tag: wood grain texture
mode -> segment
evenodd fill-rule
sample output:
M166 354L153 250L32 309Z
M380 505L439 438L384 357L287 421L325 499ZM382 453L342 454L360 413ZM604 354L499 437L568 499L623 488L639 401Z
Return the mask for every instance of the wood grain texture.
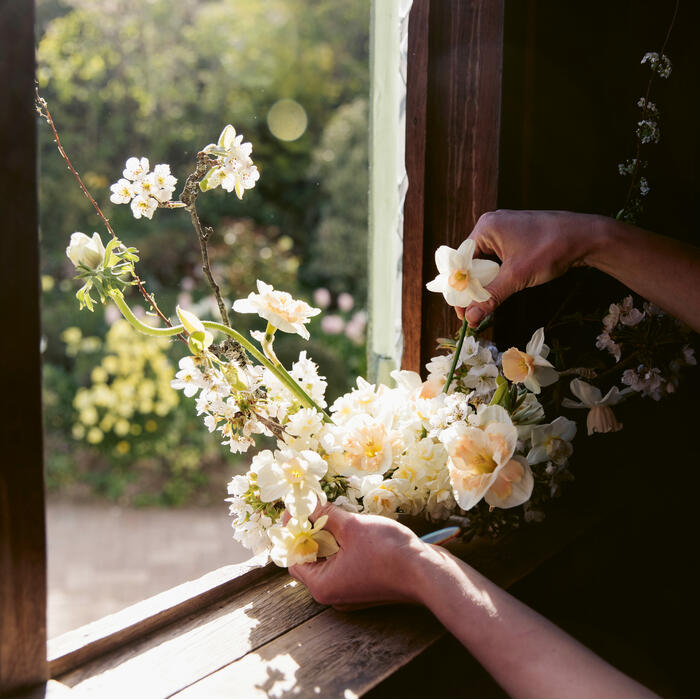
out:
M403 340L402 369L419 372L421 365L420 355L424 284L423 275L423 243L426 139L429 19L430 0L414 0L409 16L406 103L406 171L409 183L404 205L404 220L402 266L402 322Z
M306 588L289 577L286 571L277 569L268 578L204 609L197 611L167 627L135 640L116 651L84 665L58 679L63 684L71 688L74 697L167 697L240 658L319 613L325 608L314 601Z
M43 682L47 677L46 654L46 572L41 395L39 296L39 256L35 133L36 115L33 107L34 77L34 5L30 0L0 0L0 150L2 157L0 172L0 208L3 220L0 238L0 307L2 311L3 340L0 344L5 408L0 426L0 443L3 451L0 469L0 695L13 688Z
M174 697L180 698L257 697L307 697L336 698L360 696L394 671L402 667L445 633L440 624L424 609L404 605L351 613L342 613L329 609L222 670L194 684Z
M470 232L481 214L497 207L497 199L504 9L503 0L453 0L449 2L433 2L430 7L425 180L423 274L424 283L435 276L434 250L442 243L456 248ZM436 337L453 335L460 325L452 308L446 305L441 295L424 291L421 336L421 366L434 354Z
M198 579L178 586L51 640L48 644L48 657L51 677L58 676L112 650L138 639L220 600L226 598L278 573L278 569L274 565L260 566L260 559L252 558L246 562L220 568Z

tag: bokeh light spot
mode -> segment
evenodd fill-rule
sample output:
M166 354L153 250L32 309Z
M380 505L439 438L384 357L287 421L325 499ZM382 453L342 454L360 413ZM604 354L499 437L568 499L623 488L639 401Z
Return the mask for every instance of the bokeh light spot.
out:
M292 141L296 140L302 136L306 130L308 123L308 118L303 106L294 100L285 98L278 101L269 109L267 116L267 123L270 130L273 135L280 140L285 141Z

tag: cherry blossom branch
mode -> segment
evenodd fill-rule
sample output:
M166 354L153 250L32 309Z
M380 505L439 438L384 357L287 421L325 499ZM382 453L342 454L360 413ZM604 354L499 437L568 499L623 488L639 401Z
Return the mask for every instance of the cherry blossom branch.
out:
M58 151L76 180L83 193L90 202L112 238L116 238L116 234L99 206L86 187L63 147L55 124L45 99L41 97L37 87L35 91L37 112L48 124L53 134ZM146 291L143 280L133 271L133 277L142 295L152 308L169 328L173 325L158 307L153 296ZM186 343L184 336L180 336L181 340Z
M230 327L229 316L218 285L214 279L211 269L208 252L207 241L213 233L212 227L203 227L196 210L196 200L200 190L198 185L211 167L211 160L207 154L200 151L197 155L197 163L195 169L188 177L179 199L185 206L191 218L199 242L202 261L202 269L206 277L207 281L215 296L221 317L225 325Z
M622 210L622 212L626 212L636 185L639 172L642 141L641 136L637 134L634 162L634 167L631 180ZM641 120L642 122L646 121L651 87L655 76L657 73L656 65L652 65L651 75L648 81L644 99ZM676 20L680 0L676 0L675 9L662 46L659 52L659 61L663 55Z

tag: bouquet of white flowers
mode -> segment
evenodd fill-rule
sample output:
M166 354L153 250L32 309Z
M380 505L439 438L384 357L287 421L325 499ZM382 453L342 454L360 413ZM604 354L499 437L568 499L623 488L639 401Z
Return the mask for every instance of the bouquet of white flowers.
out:
M151 173L148 158L128 158L122 178L112 186L112 202L130 204L134 217L150 219L158 208L186 208L200 242L204 270L218 304L223 322L205 321L178 306L176 326L160 310L134 270L138 251L121 243L95 202L90 198L113 238L105 247L98 234L73 233L67 253L84 285L76 294L81 305L93 310L95 291L102 302L112 300L135 330L154 336L178 336L189 346L189 355L182 359L172 386L191 398L208 431L217 433L233 453L256 447L255 435L276 439L276 448L254 453L247 473L233 477L228 490L235 537L256 553L268 553L280 567L332 555L339 548L321 516L310 522L316 508L329 502L351 511L395 517L402 513L442 522L455 515L468 534L474 534L479 519L520 506L523 520L539 520L544 516L538 505L555 495L568 472L576 423L561 415L547 416L539 398L543 389L568 376L575 400L564 399L563 407L588 409L588 434L621 429L611 407L633 392L658 397L673 390L681 365L695 363L688 345L670 362L664 379L650 352L645 355L634 329L646 337L667 325L682 345L685 331L654 308L634 309L631 297L610 307L597 347L614 355L626 389L611 388L603 397L601 389L583 380L597 377L591 368L557 369L550 361L543 328L536 330L523 350L514 347L502 352L463 323L457 340L442 340L440 353L427 364L427 379L406 370L391 373L396 386L375 385L358 376L356 386L327 407L325 379L304 349L288 371L274 353L276 332L294 333L308 340L307 322L321 311L259 280L256 291L232 304L235 314L255 313L267 324L248 339L234 329L210 269L206 241L213 231L201 225L195 206L198 194L219 186L242 197L260 177L251 157L252 147L228 124L217 142L203 148L177 202L171 200L177 182L166 163L157 165ZM498 274L498 263L474 258L474 243L468 239L456 250L443 245L434 254L439 275L426 286L455 307L490 298L485 288ZM138 319L123 296L128 285L135 285L165 324L156 328ZM641 364L634 370L622 355L623 345L630 345ZM39 98L39 110L51 127L68 165L46 103ZM528 507L535 492L537 508Z

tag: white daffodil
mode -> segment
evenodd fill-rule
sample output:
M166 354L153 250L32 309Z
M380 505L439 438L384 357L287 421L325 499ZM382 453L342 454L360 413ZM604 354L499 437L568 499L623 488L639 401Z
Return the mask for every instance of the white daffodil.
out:
M95 270L104 262L105 250L100 237L96 231L91 238L81 232L76 232L71 235L69 245L66 249L66 254L76 268L81 265L90 269Z
M559 465L564 464L574 451L571 443L576 433L576 423L560 416L551 423L534 427L531 432L532 447L527 456L528 463L535 464L551 461Z
M493 406L479 416L482 427L468 426L463 422L453 424L441 434L440 439L449 454L448 465L450 479L456 500L461 508L468 510L478 503L495 483L502 469L511 461L517 442L517 431L510 420L506 411L501 406Z
M324 505L327 500L320 483L321 478L326 474L327 464L316 452L309 450L297 451L286 447L275 451L274 455L268 450L258 453L251 464L251 471L257 474L257 483L262 501L270 502L282 500L292 516L301 519L307 519L318 504Z
M435 253L435 260L439 273L437 277L425 286L431 291L442 293L447 303L451 306L465 307L474 302L483 302L488 300L491 295L484 287L492 282L498 273L499 264L490 260L474 259L475 245L474 240L466 239L456 250L447 246L440 246Z
M362 476L373 474L382 474L389 469L395 456L400 454L399 436L382 420L366 414L356 414L345 423L335 429L338 444L342 446L342 454L333 455L344 474Z
M290 519L286 525L277 524L270 527L267 533L272 544L271 557L278 566L285 567L316 561L320 557L328 557L337 552L339 548L335 539L329 531L323 529L329 517L325 515L318 518L313 525L307 520L301 521L295 518Z
M523 352L514 347L503 353L502 360L503 375L512 382L521 383L530 391L536 394L541 393L541 387L551 385L558 380L558 373L551 363L546 359L549 353L549 348L544 342L544 329L540 328L533 335Z
M203 152L216 157L215 165L209 171L199 184L203 192L220 186L230 192L235 189L238 198L242 199L245 190L253 188L259 177L259 173L250 156L253 146L249 143L244 143L242 134L237 135L233 126L229 124L222 131L216 144L209 144L204 148Z
M308 341L309 333L305 326L312 317L320 313L320 309L311 307L307 303L295 299L287 292L277 291L271 286L260 280L257 280L258 294L250 293L247 299L241 299L234 301L233 310L239 313L256 313L277 329L290 333L296 333Z
M621 391L615 386L603 397L600 389L579 379L574 379L570 384L570 390L581 402L576 402L566 397L562 402L563 406L569 408L589 408L587 419L588 436L596 432L600 433L615 432L621 430L623 425L617 421L611 407L623 400L625 395L631 392L629 388Z

